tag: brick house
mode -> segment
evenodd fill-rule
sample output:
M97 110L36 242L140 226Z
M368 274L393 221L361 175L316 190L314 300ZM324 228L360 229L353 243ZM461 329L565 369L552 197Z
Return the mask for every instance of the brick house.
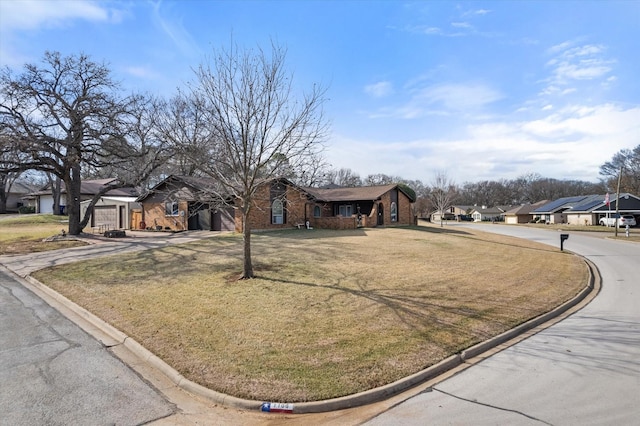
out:
M410 205L415 201L401 186L393 184L389 185L348 188L318 188L300 187L286 179L275 179L261 184L253 197L254 202L249 217L251 229L257 230L311 227L329 229L352 229L363 227L410 225L416 222ZM211 179L179 176L170 176L138 199L142 207L144 227L148 229L169 230L175 231L197 229L242 231L242 216L239 210L216 208L213 197L215 184Z
M416 222L410 205L415 201L401 186L394 184L378 186L358 187L320 188L300 187L285 179L279 179L264 183L256 193L254 206L249 216L251 229L281 229L293 227L306 227L308 222L309 227L327 229L354 229L358 227L366 227L410 225ZM236 211L236 231L242 231L242 218L240 212Z
M138 198L142 211L141 220L138 225L139 229L180 231L187 230L208 230L221 231L234 229L233 209L228 207L217 207L222 203L216 202L215 189L214 183L211 179L186 176L171 175L159 183L144 195Z

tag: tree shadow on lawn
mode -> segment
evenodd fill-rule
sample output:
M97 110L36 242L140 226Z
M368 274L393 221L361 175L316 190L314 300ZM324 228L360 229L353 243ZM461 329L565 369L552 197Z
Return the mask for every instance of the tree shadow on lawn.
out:
M294 239L298 240L313 239L321 239L341 237L367 237L366 228L359 228L357 229L334 230L330 229L285 229L281 230L252 232L252 236L271 237Z
M443 303L437 303L437 300L448 301L447 295L437 298L432 294L425 294L416 289L415 295L406 290L371 289L343 287L338 284L321 284L289 280L281 278L260 277L258 279L276 284L287 284L319 289L328 289L371 301L378 305L383 305L392 311L399 321L406 325L410 329L422 333L444 329L455 330L456 336L465 336L463 340L472 339L468 346L495 335L515 325L501 322L496 318L491 319L491 324L498 327L497 331L481 332L477 330L472 330L469 326L469 320L485 321L486 314L499 309L510 309L511 305L507 304L501 307L495 304L477 310L467 305L477 301L477 297L474 296L473 300L453 302L454 306ZM336 293L328 297L326 302L330 304Z
M423 226L425 225L415 225L413 226L406 226L394 228L395 229L403 229L424 232L434 234L441 234L464 235L474 235L467 231L460 230L449 227Z

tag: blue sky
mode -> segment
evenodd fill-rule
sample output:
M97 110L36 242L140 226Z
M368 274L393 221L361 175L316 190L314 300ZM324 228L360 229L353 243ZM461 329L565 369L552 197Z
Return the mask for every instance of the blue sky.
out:
M88 53L95 61L105 61L127 90L146 91L168 97L193 77L193 71L213 49L228 46L232 38L239 46L268 48L272 39L287 49L287 67L294 75L294 84L303 91L319 83L328 88L325 112L332 125L324 157L336 168L349 168L363 176L380 173L431 183L437 172L444 172L456 182L509 179L533 172L550 178L598 181L598 167L622 149L640 145L640 1L202 1L34 1L0 0L0 64L17 69L27 62L39 62L46 50L67 54Z

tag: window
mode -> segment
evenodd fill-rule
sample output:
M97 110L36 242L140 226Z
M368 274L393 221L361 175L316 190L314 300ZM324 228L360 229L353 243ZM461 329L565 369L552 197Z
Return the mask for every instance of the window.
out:
M390 208L390 213L392 223L397 221L397 204L394 202L392 202Z
M353 212L353 210L352 205L348 204L350 205L340 205L339 208L339 215L343 216L344 217L348 217L352 216Z
M168 216L178 216L179 214L178 202L173 201L169 201L165 203L165 215Z
M317 218L321 217L321 210L320 206L316 206L318 205L314 206L313 215L313 216Z
M283 224L284 212L283 204L281 200L277 199L273 201L272 206L272 223L275 224Z

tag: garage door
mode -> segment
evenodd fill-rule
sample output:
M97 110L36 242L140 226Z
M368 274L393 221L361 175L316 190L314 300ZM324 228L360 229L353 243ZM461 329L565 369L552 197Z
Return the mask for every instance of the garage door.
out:
M117 224L117 213L116 206L94 206L93 222L94 226L105 226L109 229L118 229Z

